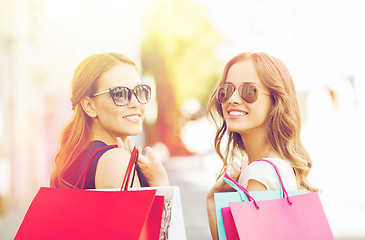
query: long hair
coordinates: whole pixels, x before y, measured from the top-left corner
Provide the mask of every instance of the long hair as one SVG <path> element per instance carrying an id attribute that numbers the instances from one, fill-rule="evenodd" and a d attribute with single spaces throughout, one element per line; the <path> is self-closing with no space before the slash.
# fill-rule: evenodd
<path id="1" fill-rule="evenodd" d="M 72 95 L 71 99 L 73 112 L 72 118 L 65 127 L 61 135 L 60 147 L 55 158 L 55 165 L 50 182 L 51 187 L 55 187 L 72 188 L 73 186 L 64 179 L 64 173 L 74 162 L 78 157 L 86 145 L 90 141 L 91 119 L 84 111 L 81 105 L 81 100 L 96 93 L 98 84 L 98 79 L 106 72 L 110 70 L 115 66 L 121 63 L 127 64 L 133 66 L 138 71 L 136 64 L 128 58 L 120 54 L 114 53 L 104 53 L 89 56 L 79 64 L 74 73 L 72 83 Z"/>
<path id="2" fill-rule="evenodd" d="M 217 100 L 217 88 L 220 84 L 225 82 L 229 70 L 235 63 L 250 59 L 252 60 L 255 66 L 259 77 L 263 83 L 269 90 L 272 96 L 273 102 L 273 107 L 265 121 L 267 138 L 273 148 L 285 159 L 289 160 L 291 165 L 294 169 L 299 189 L 305 189 L 309 191 L 317 191 L 317 189 L 310 184 L 307 177 L 312 166 L 312 162 L 300 139 L 301 123 L 301 118 L 297 100 L 295 87 L 289 71 L 285 65 L 278 59 L 265 53 L 242 53 L 231 59 L 226 65 L 223 72 L 222 78 L 218 85 L 213 91 L 208 104 L 207 113 L 207 117 L 212 119 L 216 125 L 217 130 L 214 142 L 215 150 L 224 163 L 219 175 L 218 179 L 223 173 L 225 166 L 232 162 L 234 157 L 238 155 L 246 155 L 245 146 L 239 133 L 227 131 L 227 127 L 223 117 L 222 106 Z M 228 139 L 225 154 L 221 152 L 222 139 L 227 132 Z"/>

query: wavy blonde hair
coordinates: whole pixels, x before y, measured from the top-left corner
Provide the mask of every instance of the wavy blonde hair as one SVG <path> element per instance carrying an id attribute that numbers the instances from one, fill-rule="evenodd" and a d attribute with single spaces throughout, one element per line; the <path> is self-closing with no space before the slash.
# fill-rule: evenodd
<path id="1" fill-rule="evenodd" d="M 72 188 L 73 186 L 64 179 L 64 173 L 75 161 L 83 150 L 86 145 L 90 140 L 91 134 L 91 119 L 84 111 L 81 105 L 81 100 L 96 93 L 98 81 L 103 74 L 111 69 L 115 66 L 121 63 L 131 65 L 138 71 L 136 64 L 124 55 L 110 52 L 112 53 L 106 53 L 91 55 L 82 61 L 75 70 L 72 82 L 72 95 L 71 100 L 72 104 L 73 114 L 71 119 L 64 129 L 61 135 L 61 141 L 59 149 L 55 159 L 55 165 L 50 182 L 51 187 L 55 187 Z"/>
<path id="2" fill-rule="evenodd" d="M 223 117 L 222 106 L 217 100 L 217 87 L 226 81 L 227 74 L 232 65 L 236 63 L 251 59 L 255 65 L 258 75 L 262 82 L 269 90 L 272 96 L 273 102 L 273 107 L 271 111 L 268 115 L 265 122 L 267 134 L 267 138 L 274 149 L 285 159 L 289 160 L 295 172 L 297 183 L 299 189 L 305 189 L 312 192 L 318 190 L 308 182 L 308 175 L 312 167 L 312 162 L 300 139 L 301 123 L 301 118 L 297 100 L 295 87 L 289 71 L 285 65 L 278 59 L 266 53 L 242 53 L 231 59 L 225 66 L 221 80 L 213 91 L 209 100 L 207 111 L 207 117 L 212 119 L 216 125 L 217 130 L 214 142 L 215 150 L 223 162 L 223 166 L 219 174 L 218 179 L 224 172 L 224 167 L 231 163 L 237 154 L 246 155 L 245 146 L 239 133 L 226 131 L 228 130 Z M 222 139 L 226 132 L 228 136 L 228 140 L 224 156 L 221 150 Z"/>

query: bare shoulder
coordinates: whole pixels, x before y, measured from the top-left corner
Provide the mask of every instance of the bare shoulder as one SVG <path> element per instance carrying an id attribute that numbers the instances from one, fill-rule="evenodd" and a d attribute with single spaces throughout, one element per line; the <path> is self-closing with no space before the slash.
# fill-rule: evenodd
<path id="1" fill-rule="evenodd" d="M 112 148 L 104 153 L 100 158 L 98 164 L 98 168 L 100 164 L 101 165 L 109 165 L 116 166 L 127 165 L 129 161 L 131 155 L 128 151 L 118 148 Z"/>
<path id="2" fill-rule="evenodd" d="M 113 188 L 120 187 L 124 177 L 129 161 L 130 157 L 130 153 L 128 151 L 118 148 L 113 148 L 104 153 L 100 158 L 97 166 L 95 178 L 95 184 L 96 188 Z"/>

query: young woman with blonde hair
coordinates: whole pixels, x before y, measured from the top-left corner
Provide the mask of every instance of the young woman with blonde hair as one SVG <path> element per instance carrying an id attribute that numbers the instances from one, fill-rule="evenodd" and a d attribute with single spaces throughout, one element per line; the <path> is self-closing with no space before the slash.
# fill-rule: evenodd
<path id="1" fill-rule="evenodd" d="M 310 157 L 300 140 L 301 120 L 294 83 L 287 67 L 278 59 L 265 53 L 243 53 L 234 57 L 226 64 L 221 81 L 212 93 L 208 106 L 208 117 L 212 118 L 217 126 L 217 130 L 214 143 L 216 151 L 224 163 L 218 178 L 226 172 L 237 182 L 250 191 L 261 190 L 280 190 L 280 185 L 274 170 L 269 163 L 254 161 L 260 159 L 267 159 L 274 163 L 280 170 L 284 184 L 288 190 L 303 189 L 310 191 L 318 191 L 308 181 L 308 175 L 312 165 Z M 213 239 L 218 239 L 214 201 L 214 193 L 234 190 L 220 178 L 210 190 L 207 196 L 207 210 L 210 228 Z M 224 155 L 221 149 L 222 141 L 225 135 L 228 139 Z M 233 158 L 242 158 L 241 166 L 233 162 Z"/>
<path id="2" fill-rule="evenodd" d="M 55 160 L 55 165 L 51 180 L 51 187 L 73 188 L 90 157 L 90 163 L 87 168 L 84 188 L 88 189 L 101 188 L 116 188 L 121 187 L 134 144 L 129 136 L 141 134 L 146 105 L 150 99 L 151 90 L 149 86 L 142 83 L 136 64 L 128 58 L 120 54 L 114 53 L 103 53 L 89 56 L 79 64 L 74 73 L 72 85 L 72 108 L 74 112 L 70 121 L 66 126 L 61 136 L 61 144 Z M 168 178 L 165 169 L 155 156 L 151 148 L 146 147 L 147 156 L 139 155 L 136 170 L 138 177 L 134 178 L 133 187 L 168 185 Z M 104 147 L 105 148 L 94 156 L 91 155 L 98 149 Z M 105 147 L 109 145 L 117 145 L 118 147 Z M 138 152 L 143 150 L 138 146 Z M 80 188 L 80 184 L 75 187 Z"/>

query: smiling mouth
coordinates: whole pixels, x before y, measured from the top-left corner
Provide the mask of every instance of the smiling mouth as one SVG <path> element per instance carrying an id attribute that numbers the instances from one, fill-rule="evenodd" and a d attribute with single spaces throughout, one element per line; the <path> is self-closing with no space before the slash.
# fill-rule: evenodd
<path id="1" fill-rule="evenodd" d="M 125 119 L 132 122 L 137 122 L 141 120 L 141 116 L 136 114 L 137 115 L 128 115 L 123 117 L 123 119 Z"/>
<path id="2" fill-rule="evenodd" d="M 228 111 L 228 114 L 231 116 L 244 116 L 248 114 L 247 112 L 237 111 Z"/>

